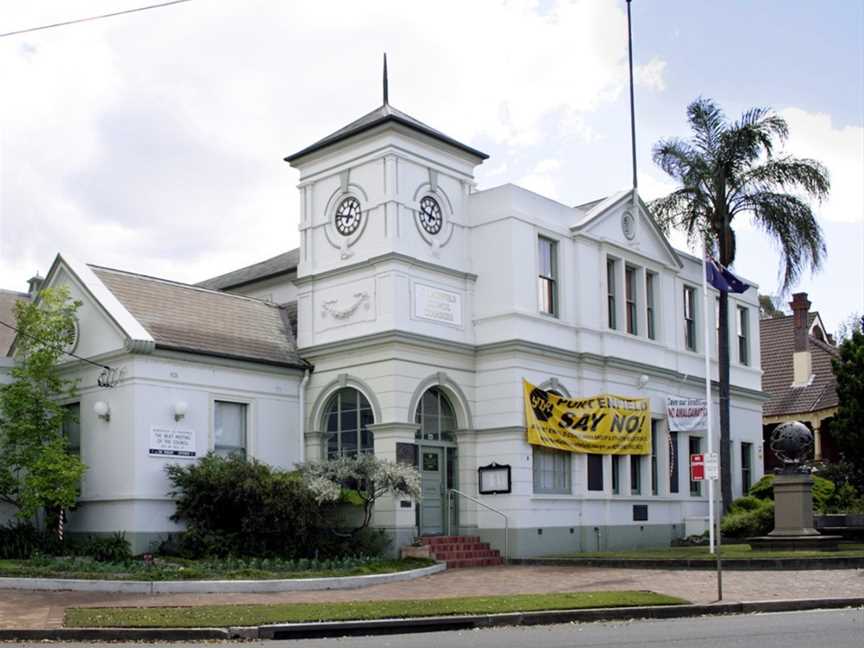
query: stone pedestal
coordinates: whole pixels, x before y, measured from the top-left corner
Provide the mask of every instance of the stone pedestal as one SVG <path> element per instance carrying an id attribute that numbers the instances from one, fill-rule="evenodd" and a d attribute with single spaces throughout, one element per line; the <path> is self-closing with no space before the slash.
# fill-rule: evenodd
<path id="1" fill-rule="evenodd" d="M 772 537 L 801 536 L 818 536 L 819 532 L 813 527 L 812 496 L 812 476 L 808 473 L 777 474 L 774 481 L 775 521 L 775 529 L 768 535 Z"/>
<path id="2" fill-rule="evenodd" d="M 376 502 L 372 526 L 385 530 L 392 538 L 390 549 L 391 555 L 398 556 L 400 547 L 412 543 L 417 535 L 415 507 L 416 503 L 413 499 L 405 497 L 384 496 Z M 392 461 L 406 461 L 410 454 L 412 459 L 416 457 L 415 434 L 419 428 L 418 424 L 396 423 L 381 423 L 367 426 L 374 435 L 374 452 L 376 457 Z M 415 452 L 411 454 L 408 446 L 415 446 Z"/>
<path id="3" fill-rule="evenodd" d="M 775 529 L 766 536 L 747 539 L 753 550 L 836 550 L 840 536 L 832 536 L 822 535 L 814 528 L 812 504 L 812 476 L 808 473 L 787 473 L 776 475 L 774 482 L 775 518 Z"/>

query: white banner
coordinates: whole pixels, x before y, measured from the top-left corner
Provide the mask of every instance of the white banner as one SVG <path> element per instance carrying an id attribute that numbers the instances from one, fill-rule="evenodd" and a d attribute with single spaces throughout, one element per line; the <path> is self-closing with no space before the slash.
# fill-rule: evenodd
<path id="1" fill-rule="evenodd" d="M 668 430 L 678 432 L 690 432 L 707 430 L 707 409 L 705 399 L 695 399 L 667 397 L 667 408 Z"/>

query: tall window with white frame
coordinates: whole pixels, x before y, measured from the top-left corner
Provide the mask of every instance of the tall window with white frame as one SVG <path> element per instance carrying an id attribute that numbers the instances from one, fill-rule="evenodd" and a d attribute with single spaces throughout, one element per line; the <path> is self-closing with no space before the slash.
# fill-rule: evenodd
<path id="1" fill-rule="evenodd" d="M 367 426 L 374 423 L 373 412 L 368 400 L 360 391 L 351 387 L 344 387 L 331 396 L 324 414 L 324 426 L 327 437 L 327 458 L 336 458 L 342 456 L 355 456 L 359 453 L 374 453 L 374 436 Z"/>
<path id="2" fill-rule="evenodd" d="M 534 494 L 571 494 L 571 453 L 559 450 L 537 446 L 533 446 L 533 478 Z"/>
<path id="3" fill-rule="evenodd" d="M 637 269 L 631 266 L 625 266 L 625 287 L 626 309 L 626 326 L 628 334 L 638 335 L 637 313 L 636 290 L 636 283 Z"/>
<path id="4" fill-rule="evenodd" d="M 214 401 L 214 453 L 224 457 L 235 455 L 243 457 L 247 456 L 247 405 L 243 403 L 220 401 Z"/>
<path id="5" fill-rule="evenodd" d="M 749 348 L 749 312 L 747 308 L 739 306 L 737 309 L 737 326 L 739 363 L 743 365 L 750 365 Z"/>
<path id="6" fill-rule="evenodd" d="M 679 465 L 678 432 L 669 431 L 668 435 L 669 457 L 670 466 L 669 473 L 669 492 L 673 494 L 679 493 Z"/>
<path id="7" fill-rule="evenodd" d="M 607 275 L 606 279 L 607 287 L 607 319 L 609 329 L 617 330 L 616 303 L 616 261 L 611 258 L 607 258 Z"/>
<path id="8" fill-rule="evenodd" d="M 620 473 L 621 455 L 611 455 L 612 483 L 612 494 L 620 494 Z"/>
<path id="9" fill-rule="evenodd" d="M 586 454 L 587 470 L 587 491 L 604 491 L 603 459 L 603 455 L 597 454 Z"/>
<path id="10" fill-rule="evenodd" d="M 80 402 L 76 402 L 63 405 L 64 415 L 62 426 L 62 431 L 63 435 L 66 440 L 67 452 L 72 455 L 80 457 L 81 451 Z"/>
<path id="11" fill-rule="evenodd" d="M 650 340 L 656 340 L 655 304 L 655 288 L 657 280 L 657 273 L 646 272 L 646 307 L 647 335 Z"/>
<path id="12" fill-rule="evenodd" d="M 557 271 L 557 242 L 540 235 L 538 239 L 539 262 L 538 291 L 538 307 L 540 312 L 547 315 L 558 316 Z"/>
<path id="13" fill-rule="evenodd" d="M 657 444 L 658 427 L 659 421 L 655 419 L 651 419 L 651 454 L 650 458 L 651 484 L 651 491 L 652 495 L 659 495 L 659 484 Z"/>
<path id="14" fill-rule="evenodd" d="M 630 455 L 630 467 L 631 489 L 631 495 L 641 495 L 642 491 L 642 455 Z"/>
<path id="15" fill-rule="evenodd" d="M 696 327 L 695 312 L 696 292 L 694 288 L 686 285 L 683 290 L 684 310 L 684 326 L 685 348 L 690 351 L 696 351 Z"/>
<path id="16" fill-rule="evenodd" d="M 742 492 L 745 496 L 747 494 L 752 484 L 752 444 L 747 442 L 741 442 L 741 466 Z"/>

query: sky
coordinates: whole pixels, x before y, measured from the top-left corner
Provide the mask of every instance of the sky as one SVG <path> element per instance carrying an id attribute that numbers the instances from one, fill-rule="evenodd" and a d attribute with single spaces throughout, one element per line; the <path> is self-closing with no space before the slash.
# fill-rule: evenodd
<path id="1" fill-rule="evenodd" d="M 391 104 L 491 156 L 476 172 L 479 189 L 512 182 L 569 205 L 579 204 L 631 186 L 626 7 L 624 0 L 492 0 L 380 1 L 194 0 L 184 4 L 0 39 L 0 288 L 23 290 L 34 272 L 46 273 L 57 251 L 88 262 L 192 283 L 275 255 L 298 245 L 298 174 L 281 159 L 381 105 L 381 52 L 388 52 Z M 685 106 L 698 96 L 714 98 L 732 120 L 751 106 L 770 106 L 787 120 L 791 131 L 785 152 L 822 161 L 832 174 L 831 198 L 814 207 L 827 242 L 828 257 L 818 274 L 806 273 L 792 291 L 806 291 L 831 332 L 853 312 L 864 312 L 864 1 L 726 0 L 632 0 L 639 193 L 648 201 L 676 188 L 652 160 L 652 146 L 663 137 L 688 137 Z M 151 4 L 157 0 L 12 0 L 0 3 L 0 33 Z M 738 248 L 735 270 L 771 295 L 779 293 L 778 255 L 770 240 L 744 218 L 737 226 Z"/>

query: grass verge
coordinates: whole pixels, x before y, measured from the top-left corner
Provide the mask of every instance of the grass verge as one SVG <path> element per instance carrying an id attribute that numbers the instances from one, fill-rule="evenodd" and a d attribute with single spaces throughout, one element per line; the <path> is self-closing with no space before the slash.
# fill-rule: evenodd
<path id="1" fill-rule="evenodd" d="M 287 569 L 278 561 L 200 561 L 177 559 L 158 559 L 154 565 L 145 566 L 140 560 L 127 563 L 102 563 L 86 558 L 58 558 L 41 561 L 15 560 L 0 560 L 0 577 L 79 579 L 160 581 L 165 580 L 252 580 L 297 579 L 354 576 L 392 573 L 422 568 L 435 564 L 434 559 L 410 558 L 399 560 L 373 560 L 350 566 L 325 569 Z"/>
<path id="2" fill-rule="evenodd" d="M 622 591 L 618 592 L 588 592 L 410 600 L 361 601 L 333 603 L 318 603 L 198 606 L 194 607 L 112 608 L 70 608 L 66 610 L 65 627 L 102 627 L 169 628 L 245 626 L 281 623 L 360 620 L 440 616 L 491 614 L 496 613 L 683 604 L 688 602 L 681 599 L 647 591 Z"/>
<path id="3" fill-rule="evenodd" d="M 707 546 L 676 547 L 610 552 L 592 552 L 552 555 L 548 558 L 597 559 L 644 560 L 696 560 L 715 561 L 715 556 L 710 554 Z M 730 544 L 721 546 L 721 558 L 726 559 L 773 559 L 794 558 L 819 559 L 857 557 L 864 558 L 864 544 L 849 544 L 841 545 L 842 549 L 835 551 L 784 551 L 752 550 L 749 544 Z"/>

